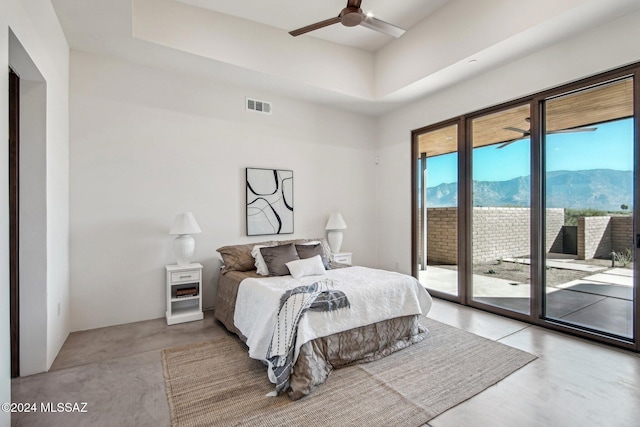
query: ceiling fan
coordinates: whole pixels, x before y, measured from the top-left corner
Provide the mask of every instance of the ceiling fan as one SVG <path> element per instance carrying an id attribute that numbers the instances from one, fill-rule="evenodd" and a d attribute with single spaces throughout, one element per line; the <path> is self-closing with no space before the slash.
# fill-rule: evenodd
<path id="1" fill-rule="evenodd" d="M 522 133 L 522 136 L 509 140 L 502 142 L 501 145 L 497 146 L 496 149 L 501 149 L 516 141 L 530 137 L 532 131 L 513 127 L 506 127 L 502 129 Z M 598 129 L 595 127 L 577 127 L 579 128 L 574 128 L 551 131 L 545 132 L 548 134 L 569 133 L 580 132 L 592 132 Z M 524 120 L 529 123 L 531 119 L 528 117 Z"/>
<path id="2" fill-rule="evenodd" d="M 359 25 L 397 38 L 404 34 L 405 30 L 393 25 L 368 15 L 364 14 L 360 6 L 363 0 L 348 0 L 347 5 L 339 14 L 337 17 L 332 18 L 309 25 L 289 32 L 293 37 L 334 24 L 339 23 L 347 27 L 351 27 Z"/>

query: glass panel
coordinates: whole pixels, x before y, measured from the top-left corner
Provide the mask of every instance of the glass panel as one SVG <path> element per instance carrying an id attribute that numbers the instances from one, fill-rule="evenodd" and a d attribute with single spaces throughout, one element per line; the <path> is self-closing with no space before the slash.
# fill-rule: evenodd
<path id="1" fill-rule="evenodd" d="M 633 318 L 634 280 L 633 275 L 634 233 L 633 214 L 634 162 L 633 82 L 630 77 L 551 99 L 545 102 L 545 183 L 546 231 L 545 314 L 548 318 L 628 338 L 633 338 Z"/>
<path id="2" fill-rule="evenodd" d="M 457 231 L 458 217 L 458 156 L 457 152 L 458 142 L 458 125 L 453 125 L 448 127 L 425 133 L 419 136 L 418 183 L 418 221 L 419 237 L 418 260 L 419 280 L 428 289 L 458 296 L 458 235 Z"/>
<path id="3" fill-rule="evenodd" d="M 531 168 L 530 153 L 530 108 L 528 104 L 472 120 L 473 149 L 472 153 L 473 205 L 471 214 L 472 222 L 472 246 L 473 256 L 472 295 L 473 300 L 512 311 L 529 314 L 530 310 L 530 172 Z"/>

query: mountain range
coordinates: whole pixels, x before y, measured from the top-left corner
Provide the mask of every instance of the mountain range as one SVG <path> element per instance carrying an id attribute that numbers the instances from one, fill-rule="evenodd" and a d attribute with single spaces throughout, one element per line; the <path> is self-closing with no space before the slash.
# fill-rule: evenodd
<path id="1" fill-rule="evenodd" d="M 555 171 L 547 173 L 546 186 L 546 204 L 548 208 L 594 209 L 608 211 L 620 211 L 622 204 L 632 207 L 633 187 L 633 172 L 607 169 L 595 169 L 593 170 L 567 171 Z M 487 207 L 491 206 L 514 207 L 530 205 L 530 176 L 523 176 L 504 181 L 473 181 L 474 206 L 480 206 Z M 428 207 L 457 206 L 457 183 L 444 183 L 434 187 L 427 188 L 427 195 Z"/>

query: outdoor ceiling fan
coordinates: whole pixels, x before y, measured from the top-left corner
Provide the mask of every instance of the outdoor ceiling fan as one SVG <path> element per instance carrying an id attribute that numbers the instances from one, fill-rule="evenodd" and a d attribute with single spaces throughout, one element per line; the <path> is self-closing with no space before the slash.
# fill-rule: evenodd
<path id="1" fill-rule="evenodd" d="M 522 136 L 509 140 L 502 142 L 501 145 L 497 146 L 496 149 L 501 149 L 516 141 L 530 137 L 532 131 L 513 127 L 506 127 L 502 129 L 522 133 Z M 577 128 L 565 129 L 545 132 L 548 134 L 569 133 L 582 132 L 591 132 L 597 130 L 597 127 L 581 127 Z M 525 118 L 526 122 L 530 123 L 530 118 L 529 117 Z"/>
<path id="2" fill-rule="evenodd" d="M 339 14 L 337 17 L 332 18 L 309 25 L 289 32 L 293 37 L 328 26 L 339 23 L 347 27 L 351 27 L 359 25 L 397 38 L 404 34 L 405 30 L 393 25 L 368 15 L 364 14 L 360 6 L 363 0 L 348 0 L 347 5 Z"/>

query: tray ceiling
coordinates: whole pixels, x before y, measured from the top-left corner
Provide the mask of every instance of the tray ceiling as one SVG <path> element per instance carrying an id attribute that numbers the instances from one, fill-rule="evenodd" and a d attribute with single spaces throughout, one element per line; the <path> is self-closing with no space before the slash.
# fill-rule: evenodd
<path id="1" fill-rule="evenodd" d="M 287 31 L 335 16 L 346 4 L 346 0 L 238 0 L 51 0 L 71 48 L 82 51 L 209 78 L 227 83 L 331 105 L 338 108 L 374 115 L 386 112 L 415 99 L 474 76 L 639 9 L 638 0 L 509 0 L 395 0 L 363 0 L 362 7 L 365 12 L 371 9 L 378 18 L 408 30 L 402 37 L 395 39 L 363 27 L 348 28 L 338 24 L 294 38 Z"/>

